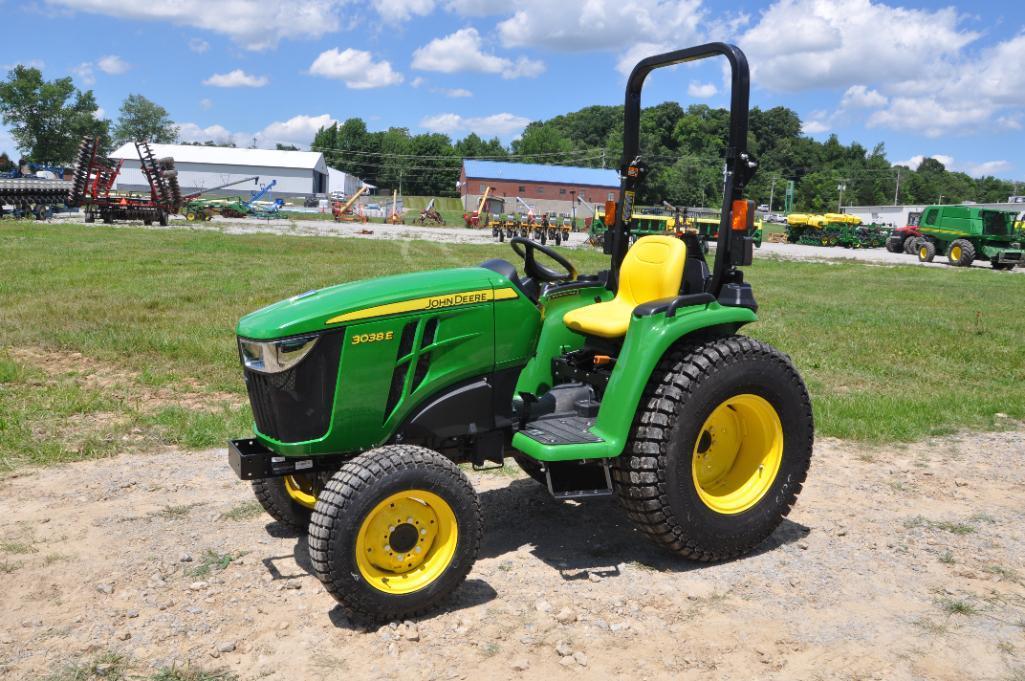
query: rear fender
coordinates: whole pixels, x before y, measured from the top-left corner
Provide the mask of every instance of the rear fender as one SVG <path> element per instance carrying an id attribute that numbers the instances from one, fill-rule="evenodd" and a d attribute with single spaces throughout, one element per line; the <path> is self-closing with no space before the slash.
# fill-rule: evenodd
<path id="1" fill-rule="evenodd" d="M 671 318 L 664 312 L 641 317 L 633 316 L 621 351 L 604 394 L 595 423 L 589 430 L 602 441 L 567 445 L 544 445 L 519 434 L 514 439 L 514 446 L 530 456 L 543 461 L 558 461 L 617 457 L 623 452 L 644 390 L 654 370 L 667 351 L 675 344 L 690 337 L 730 335 L 744 325 L 758 320 L 756 314 L 748 308 L 722 306 L 715 301 L 707 304 L 680 308 Z"/>

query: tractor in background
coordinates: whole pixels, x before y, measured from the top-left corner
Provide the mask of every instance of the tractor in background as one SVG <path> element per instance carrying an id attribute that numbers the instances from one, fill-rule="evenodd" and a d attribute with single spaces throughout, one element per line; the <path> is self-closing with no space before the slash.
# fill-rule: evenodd
<path id="1" fill-rule="evenodd" d="M 909 212 L 906 226 L 895 228 L 886 242 L 886 250 L 892 253 L 905 253 L 910 255 L 916 253 L 915 244 L 915 240 L 923 235 L 918 229 L 922 213 L 920 212 Z"/>

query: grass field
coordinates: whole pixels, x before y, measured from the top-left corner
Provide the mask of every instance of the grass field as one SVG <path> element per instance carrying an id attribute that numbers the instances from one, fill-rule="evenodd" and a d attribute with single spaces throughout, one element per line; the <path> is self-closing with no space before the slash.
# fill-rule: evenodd
<path id="1" fill-rule="evenodd" d="M 410 270 L 469 265 L 497 256 L 515 259 L 507 247 L 264 235 L 230 236 L 209 232 L 2 223 L 0 235 L 0 470 L 21 464 L 71 460 L 170 443 L 190 447 L 214 446 L 248 430 L 249 416 L 232 335 L 239 316 L 281 298 L 334 283 Z M 814 399 L 818 434 L 871 442 L 906 441 L 965 428 L 999 428 L 1012 419 L 1025 419 L 1025 316 L 1025 278 L 988 271 L 789 262 L 762 259 L 746 271 L 761 305 L 759 322 L 746 331 L 789 352 L 807 380 Z M 580 250 L 568 254 L 584 272 L 608 265 L 598 252 Z"/>

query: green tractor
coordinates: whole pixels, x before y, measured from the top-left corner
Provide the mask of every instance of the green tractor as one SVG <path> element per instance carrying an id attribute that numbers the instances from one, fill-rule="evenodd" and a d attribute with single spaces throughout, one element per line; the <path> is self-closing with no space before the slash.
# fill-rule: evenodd
<path id="1" fill-rule="evenodd" d="M 740 268 L 752 263 L 754 204 L 741 197 L 757 165 L 747 152 L 749 73 L 744 53 L 732 45 L 716 43 L 645 58 L 634 68 L 626 88 L 621 196 L 605 243 L 610 269 L 582 275 L 561 251 L 518 236 L 510 242 L 523 267 L 495 258 L 475 267 L 401 274 L 306 292 L 245 316 L 237 326 L 238 347 L 255 422 L 255 437 L 229 443 L 229 463 L 241 479 L 251 481 L 257 498 L 273 519 L 307 534 L 312 570 L 352 619 L 368 622 L 413 617 L 437 607 L 461 584 L 475 563 L 482 534 L 481 503 L 459 464 L 502 465 L 509 457 L 558 500 L 613 495 L 642 534 L 682 558 L 700 561 L 728 560 L 749 552 L 772 534 L 795 502 L 809 467 L 813 441 L 812 408 L 805 385 L 786 354 L 736 332 L 756 319 L 756 300 Z M 723 204 L 714 266 L 709 268 L 694 236 L 646 235 L 630 246 L 634 197 L 648 170 L 638 151 L 641 89 L 648 74 L 659 68 L 719 55 L 728 59 L 733 76 Z"/>
<path id="2" fill-rule="evenodd" d="M 951 266 L 970 267 L 975 260 L 989 261 L 994 269 L 1010 270 L 1025 263 L 1024 235 L 1016 227 L 1016 212 L 961 205 L 938 205 L 925 207 L 917 227 L 922 236 L 915 238 L 912 252 L 917 252 L 920 262 L 932 262 L 937 253 L 945 254 Z"/>

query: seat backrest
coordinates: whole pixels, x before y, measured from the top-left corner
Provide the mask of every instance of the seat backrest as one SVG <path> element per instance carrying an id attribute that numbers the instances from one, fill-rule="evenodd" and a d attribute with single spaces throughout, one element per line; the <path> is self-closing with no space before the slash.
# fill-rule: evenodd
<path id="1" fill-rule="evenodd" d="M 686 246 L 681 240 L 673 236 L 649 235 L 641 238 L 631 247 L 623 261 L 620 271 L 619 288 L 617 297 L 635 306 L 643 303 L 679 295 L 686 258 Z"/>

